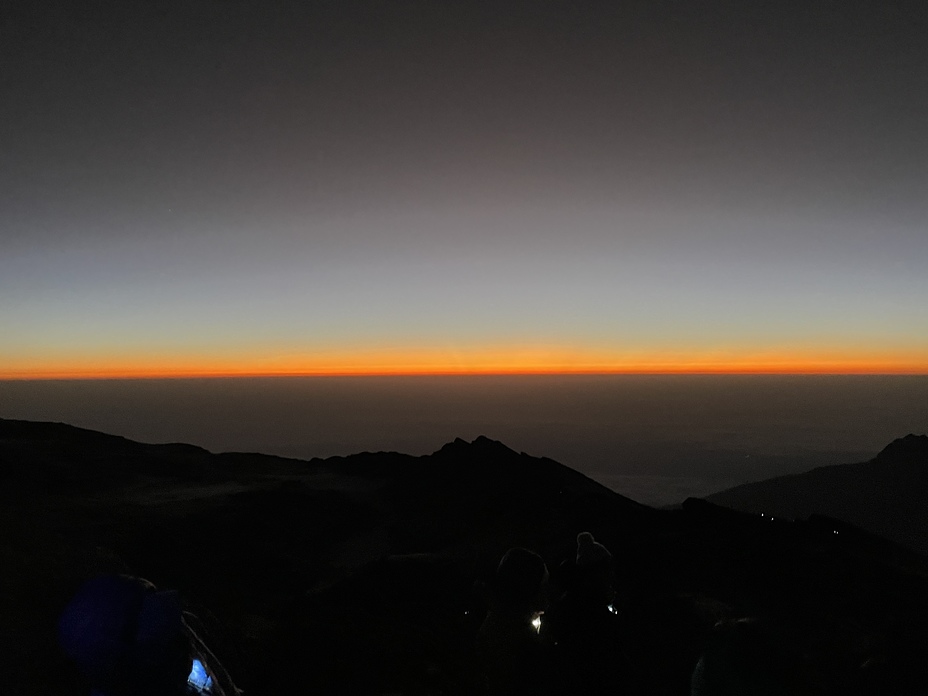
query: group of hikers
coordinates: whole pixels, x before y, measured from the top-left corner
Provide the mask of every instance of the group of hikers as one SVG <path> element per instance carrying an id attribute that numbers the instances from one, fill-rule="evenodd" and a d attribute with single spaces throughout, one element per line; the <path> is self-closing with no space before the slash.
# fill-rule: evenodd
<path id="1" fill-rule="evenodd" d="M 553 580 L 542 557 L 526 548 L 512 548 L 504 554 L 485 592 L 486 614 L 475 637 L 473 687 L 479 696 L 513 696 L 657 694 L 653 677 L 639 660 L 616 591 L 615 565 L 610 551 L 586 531 L 577 536 L 576 555 L 558 566 Z M 152 584 L 135 577 L 111 575 L 90 580 L 79 590 L 61 615 L 57 632 L 62 649 L 90 683 L 92 696 L 236 696 L 241 692 L 195 630 L 192 616 L 184 611 L 176 591 L 158 591 Z M 683 690 L 694 696 L 775 695 L 791 693 L 769 668 L 771 651 L 765 648 L 764 629 L 747 620 L 728 625 L 723 639 L 708 647 L 686 672 Z"/>
<path id="2" fill-rule="evenodd" d="M 552 584 L 547 567 L 540 556 L 524 548 L 511 548 L 502 558 L 487 593 L 488 611 L 477 635 L 477 658 L 482 674 L 482 689 L 492 696 L 507 694 L 620 694 L 626 692 L 633 674 L 624 651 L 621 624 L 615 608 L 615 575 L 611 553 L 588 532 L 579 534 L 575 562 L 561 565 L 557 596 L 552 596 Z"/>
<path id="3" fill-rule="evenodd" d="M 692 696 L 783 696 L 793 694 L 783 648 L 765 623 L 752 618 L 720 621 L 700 642 L 696 653 L 655 661 L 642 651 L 640 626 L 630 625 L 623 602 L 617 596 L 615 567 L 611 553 L 588 532 L 578 534 L 576 556 L 559 565 L 553 581 L 541 556 L 524 548 L 512 548 L 502 557 L 487 592 L 488 611 L 477 635 L 477 660 L 480 671 L 478 690 L 484 696 L 523 695 L 557 696 L 578 694 L 615 696 L 685 694 Z M 655 674 L 656 670 L 672 671 L 677 674 Z"/>

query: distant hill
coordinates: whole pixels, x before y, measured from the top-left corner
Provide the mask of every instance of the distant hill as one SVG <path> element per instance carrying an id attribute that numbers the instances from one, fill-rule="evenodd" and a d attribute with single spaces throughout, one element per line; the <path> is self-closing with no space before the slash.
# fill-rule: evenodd
<path id="1" fill-rule="evenodd" d="M 783 476 L 738 486 L 709 496 L 705 499 L 716 504 L 751 513 L 759 513 L 793 519 L 805 519 L 812 515 L 823 515 L 841 520 L 928 555 L 928 436 L 909 434 L 890 443 L 873 459 L 867 462 L 820 467 L 804 473 Z"/>
<path id="2" fill-rule="evenodd" d="M 128 572 L 178 590 L 203 622 L 208 641 L 249 695 L 377 693 L 467 695 L 477 693 L 472 648 L 485 607 L 481 588 L 508 547 L 525 546 L 542 554 L 551 570 L 555 593 L 568 572 L 579 531 L 590 531 L 611 550 L 617 562 L 618 600 L 629 658 L 642 687 L 627 696 L 687 694 L 692 670 L 718 619 L 754 616 L 771 621 L 803 658 L 799 675 L 811 694 L 897 692 L 928 660 L 928 560 L 882 539 L 847 530 L 838 535 L 828 519 L 791 523 L 738 512 L 695 499 L 674 511 L 659 511 L 631 501 L 557 462 L 516 452 L 483 436 L 469 443 L 458 438 L 427 457 L 383 452 L 305 461 L 248 453 L 214 453 L 186 444 L 151 445 L 61 424 L 0 420 L 0 624 L 12 639 L 4 648 L 4 685 L 20 696 L 86 693 L 85 687 L 61 657 L 54 642 L 54 623 L 67 600 L 84 579 L 105 572 Z M 890 447 L 889 471 L 918 456 L 908 439 Z"/>

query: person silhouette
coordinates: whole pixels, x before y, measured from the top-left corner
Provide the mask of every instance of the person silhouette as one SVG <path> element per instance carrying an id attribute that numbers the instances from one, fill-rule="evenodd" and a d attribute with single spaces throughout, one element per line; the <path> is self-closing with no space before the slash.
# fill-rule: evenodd
<path id="1" fill-rule="evenodd" d="M 160 591 L 148 580 L 126 575 L 106 575 L 86 581 L 66 606 L 58 621 L 58 642 L 63 651 L 89 682 L 92 696 L 236 696 L 238 692 L 228 675 L 199 637 L 187 624 L 179 595 L 176 591 Z"/>
<path id="2" fill-rule="evenodd" d="M 615 575 L 612 554 L 588 532 L 581 532 L 577 538 L 577 552 L 573 565 L 565 575 L 568 580 L 567 585 L 548 610 L 543 628 L 544 633 L 555 646 L 555 654 L 565 690 L 571 693 L 596 694 L 619 694 L 628 686 L 629 668 L 622 647 L 621 621 L 612 606 L 615 599 Z"/>
<path id="3" fill-rule="evenodd" d="M 531 694 L 551 694 L 550 659 L 547 646 L 539 634 L 539 623 L 548 603 L 547 592 L 549 574 L 543 559 L 532 551 L 518 547 L 511 549 L 502 557 L 489 588 L 488 612 L 477 634 L 477 654 L 483 677 L 483 690 L 491 696 Z"/>

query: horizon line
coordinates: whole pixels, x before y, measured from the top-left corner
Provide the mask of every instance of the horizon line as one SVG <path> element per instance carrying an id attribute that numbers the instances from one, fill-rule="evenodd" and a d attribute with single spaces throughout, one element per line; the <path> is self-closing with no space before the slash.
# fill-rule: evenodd
<path id="1" fill-rule="evenodd" d="M 560 376 L 662 376 L 753 376 L 928 376 L 928 368 L 917 370 L 902 368 L 894 369 L 883 366 L 878 368 L 839 366 L 828 368 L 820 366 L 798 367 L 750 366 L 740 367 L 676 367 L 610 369 L 606 368 L 574 369 L 520 369 L 368 370 L 242 371 L 222 370 L 217 371 L 197 370 L 157 371 L 134 370 L 94 371 L 43 371 L 0 374 L 0 381 L 72 381 L 137 380 L 297 378 L 395 377 Z"/>

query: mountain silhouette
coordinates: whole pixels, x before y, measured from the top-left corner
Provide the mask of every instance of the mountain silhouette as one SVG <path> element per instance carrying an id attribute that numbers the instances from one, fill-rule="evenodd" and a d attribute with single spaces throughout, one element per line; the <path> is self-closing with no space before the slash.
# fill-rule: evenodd
<path id="1" fill-rule="evenodd" d="M 826 518 L 792 522 L 739 512 L 701 500 L 689 500 L 677 511 L 662 511 L 643 506 L 552 460 L 519 453 L 492 439 L 454 440 L 428 456 L 370 452 L 307 461 L 249 453 L 214 453 L 186 444 L 151 445 L 62 424 L 0 420 L 0 580 L 0 621 L 13 639 L 5 649 L 5 685 L 18 694 L 86 693 L 86 687 L 59 653 L 52 628 L 69 597 L 86 578 L 116 571 L 146 577 L 161 587 L 176 588 L 202 620 L 209 644 L 248 694 L 311 693 L 478 694 L 472 647 L 485 607 L 482 590 L 506 549 L 521 545 L 542 554 L 557 586 L 575 554 L 577 533 L 589 530 L 617 559 L 618 605 L 626 638 L 626 663 L 635 667 L 639 694 L 687 694 L 690 675 L 718 620 L 752 616 L 772 622 L 799 656 L 795 672 L 812 693 L 877 694 L 904 684 L 922 669 L 928 644 L 928 560 L 878 537 L 836 531 Z M 917 466 L 919 444 L 893 444 L 879 466 Z"/>
<path id="2" fill-rule="evenodd" d="M 873 459 L 867 462 L 820 467 L 804 473 L 782 476 L 742 485 L 708 496 L 707 501 L 746 512 L 796 519 L 825 516 L 845 522 L 928 555 L 928 509 L 924 503 L 928 488 L 928 436 L 909 434 L 890 443 Z"/>

